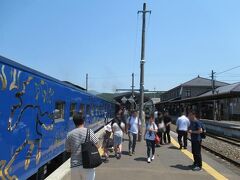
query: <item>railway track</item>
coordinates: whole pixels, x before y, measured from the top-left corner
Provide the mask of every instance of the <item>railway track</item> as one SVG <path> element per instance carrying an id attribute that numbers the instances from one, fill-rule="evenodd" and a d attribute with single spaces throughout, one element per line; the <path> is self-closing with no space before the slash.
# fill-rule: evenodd
<path id="1" fill-rule="evenodd" d="M 213 138 L 217 139 L 230 144 L 240 147 L 240 140 L 231 138 L 228 138 L 220 136 L 213 134 L 207 133 L 206 135 Z"/>

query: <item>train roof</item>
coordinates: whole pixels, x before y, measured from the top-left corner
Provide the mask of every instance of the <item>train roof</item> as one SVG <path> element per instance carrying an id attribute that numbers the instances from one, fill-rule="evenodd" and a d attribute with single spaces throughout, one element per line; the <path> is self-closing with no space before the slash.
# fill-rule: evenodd
<path id="1" fill-rule="evenodd" d="M 0 62 L 6 65 L 9 65 L 27 72 L 41 77 L 48 80 L 53 81 L 59 84 L 69 87 L 78 91 L 80 91 L 85 94 L 92 96 L 96 96 L 92 94 L 86 92 L 85 89 L 79 86 L 69 82 L 65 81 L 61 81 L 55 78 L 49 76 L 45 74 L 30 68 L 23 65 L 12 60 L 7 58 L 0 55 Z M 105 101 L 110 102 L 100 97 L 97 97 Z"/>

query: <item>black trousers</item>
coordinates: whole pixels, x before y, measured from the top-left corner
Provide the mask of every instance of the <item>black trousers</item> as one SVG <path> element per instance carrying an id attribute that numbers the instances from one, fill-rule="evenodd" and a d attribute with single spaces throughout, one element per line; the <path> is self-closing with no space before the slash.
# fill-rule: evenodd
<path id="1" fill-rule="evenodd" d="M 150 153 L 152 149 L 152 155 L 156 154 L 155 153 L 155 140 L 146 140 L 147 148 L 147 157 L 150 158 Z"/>
<path id="2" fill-rule="evenodd" d="M 201 148 L 201 141 L 192 141 L 192 152 L 194 160 L 194 166 L 202 167 L 202 163 Z"/>
<path id="3" fill-rule="evenodd" d="M 160 139 L 160 144 L 164 143 L 163 142 L 163 136 L 162 138 L 163 134 L 161 131 L 158 131 L 157 134 Z"/>
<path id="4" fill-rule="evenodd" d="M 179 130 L 177 131 L 178 135 L 178 142 L 180 146 L 180 148 L 184 147 L 182 146 L 187 147 L 187 134 L 188 136 L 187 131 L 183 131 Z M 183 139 L 183 144 L 182 141 L 182 137 Z"/>
<path id="5" fill-rule="evenodd" d="M 167 140 L 168 138 L 168 143 L 171 143 L 170 132 L 170 126 L 166 126 L 166 129 L 164 133 L 164 143 L 167 143 L 166 139 Z"/>

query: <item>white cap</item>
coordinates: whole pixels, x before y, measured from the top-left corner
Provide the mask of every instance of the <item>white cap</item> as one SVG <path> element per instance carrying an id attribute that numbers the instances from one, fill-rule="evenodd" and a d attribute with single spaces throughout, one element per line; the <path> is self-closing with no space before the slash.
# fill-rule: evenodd
<path id="1" fill-rule="evenodd" d="M 110 125 L 109 124 L 105 126 L 104 127 L 105 131 L 112 132 L 112 129 Z"/>

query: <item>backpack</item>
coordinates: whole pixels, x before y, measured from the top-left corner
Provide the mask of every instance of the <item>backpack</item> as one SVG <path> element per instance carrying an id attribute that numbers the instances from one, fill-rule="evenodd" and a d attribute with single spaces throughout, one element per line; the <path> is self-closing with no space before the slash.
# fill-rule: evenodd
<path id="1" fill-rule="evenodd" d="M 202 130 L 202 133 L 200 133 L 201 139 L 205 139 L 206 137 L 206 130 L 205 125 L 201 122 L 200 122 Z"/>
<path id="2" fill-rule="evenodd" d="M 102 164 L 102 160 L 97 147 L 96 146 L 90 139 L 90 131 L 88 128 L 87 131 L 85 142 L 82 145 L 82 158 L 83 168 L 90 169 L 95 168 Z"/>

